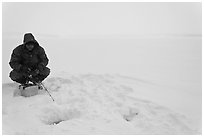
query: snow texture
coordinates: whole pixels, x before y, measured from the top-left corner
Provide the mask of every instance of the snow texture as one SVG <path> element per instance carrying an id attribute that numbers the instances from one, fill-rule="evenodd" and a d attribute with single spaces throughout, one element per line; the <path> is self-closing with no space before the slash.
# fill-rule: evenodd
<path id="1" fill-rule="evenodd" d="M 69 75 L 63 75 L 63 76 L 48 78 L 44 83 L 55 100 L 54 103 L 45 91 L 38 95 L 30 97 L 14 96 L 14 92 L 18 85 L 14 83 L 7 84 L 3 84 L 3 111 L 2 109 L 3 134 L 16 134 L 14 135 L 23 134 L 35 135 L 42 134 L 111 134 L 119 134 L 117 135 L 127 134 L 200 134 L 199 130 L 191 126 L 191 120 L 189 119 L 183 114 L 178 113 L 168 108 L 148 100 L 140 97 L 140 90 L 142 86 L 150 86 L 150 83 L 129 78 L 129 79 L 119 75 L 96 75 L 92 74 L 82 75 Z"/>

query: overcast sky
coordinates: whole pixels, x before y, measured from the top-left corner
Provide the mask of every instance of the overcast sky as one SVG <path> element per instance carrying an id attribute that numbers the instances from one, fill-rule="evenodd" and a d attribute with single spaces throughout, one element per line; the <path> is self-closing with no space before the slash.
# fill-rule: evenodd
<path id="1" fill-rule="evenodd" d="M 201 34 L 201 3 L 192 3 L 187 2 L 175 3 L 167 3 L 169 2 L 161 3 L 154 2 L 152 3 L 140 3 L 136 2 L 132 3 L 115 3 L 117 2 L 109 3 L 89 3 L 91 2 L 83 3 L 40 3 L 3 3 L 3 34 L 9 32 L 21 33 L 28 32 L 32 32 L 41 34 L 56 35 L 65 37 L 71 35 L 135 35 L 170 34 Z"/>

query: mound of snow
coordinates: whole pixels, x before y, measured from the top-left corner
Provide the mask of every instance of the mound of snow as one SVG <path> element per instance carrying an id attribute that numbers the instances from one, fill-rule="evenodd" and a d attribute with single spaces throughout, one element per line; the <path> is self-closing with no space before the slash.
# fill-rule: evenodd
<path id="1" fill-rule="evenodd" d="M 44 83 L 47 88 L 56 102 L 53 102 L 47 93 L 41 94 L 27 98 L 20 96 L 14 97 L 13 93 L 17 86 L 16 84 L 4 84 L 2 92 L 3 98 L 3 122 L 3 134 L 199 134 L 198 130 L 190 126 L 191 122 L 185 115 L 176 112 L 166 107 L 146 99 L 139 96 L 141 92 L 141 86 L 154 84 L 136 79 L 128 79 L 118 75 L 98 75 L 89 74 L 85 75 L 69 75 L 49 78 Z"/>

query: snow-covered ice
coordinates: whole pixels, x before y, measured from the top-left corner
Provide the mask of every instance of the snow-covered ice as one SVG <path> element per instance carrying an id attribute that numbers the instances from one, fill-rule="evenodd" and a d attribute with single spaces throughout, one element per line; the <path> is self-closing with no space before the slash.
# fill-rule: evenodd
<path id="1" fill-rule="evenodd" d="M 64 73 L 56 77 L 51 77 L 45 80 L 44 83 L 55 100 L 54 103 L 45 90 L 42 94 L 30 97 L 13 96 L 14 92 L 18 85 L 14 83 L 2 84 L 3 108 L 2 112 L 3 134 L 52 134 L 120 134 L 118 135 L 127 134 L 201 134 L 201 129 L 193 124 L 193 120 L 185 114 L 172 109 L 170 106 L 161 103 L 156 101 L 157 98 L 155 93 L 159 91 L 160 85 L 143 80 L 124 76 L 117 74 L 106 74 L 102 75 L 90 74 L 70 74 Z M 171 104 L 176 104 L 173 99 Z"/>
<path id="2" fill-rule="evenodd" d="M 135 134 L 202 134 L 202 15 L 202 2 L 172 3 L 130 3 L 110 2 L 96 3 L 92 2 L 82 3 L 50 3 L 9 3 L 3 2 L 2 7 L 2 89 L 2 129 L 4 135 L 11 134 L 32 134 L 36 135 L 41 134 L 47 134 L 51 135 L 62 134 Z M 45 90 L 35 96 L 25 98 L 19 95 L 16 89 L 19 86 L 8 77 L 11 70 L 9 62 L 13 49 L 18 45 L 22 44 L 23 36 L 26 32 L 31 32 L 42 47 L 44 48 L 49 60 L 48 66 L 51 70 L 50 75 L 43 82 L 48 89 L 55 100 L 54 103 Z"/>

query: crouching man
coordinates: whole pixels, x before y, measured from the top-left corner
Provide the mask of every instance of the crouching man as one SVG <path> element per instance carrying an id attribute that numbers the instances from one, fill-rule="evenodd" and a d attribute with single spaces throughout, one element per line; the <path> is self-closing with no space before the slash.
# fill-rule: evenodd
<path id="1" fill-rule="evenodd" d="M 24 36 L 23 44 L 22 44 L 18 46 L 13 50 L 9 64 L 13 70 L 9 73 L 11 74 L 9 75 L 12 80 L 19 83 L 24 86 L 30 82 L 34 83 L 32 84 L 37 84 L 42 82 L 50 73 L 50 70 L 47 66 L 49 60 L 48 59 L 46 54 L 44 50 L 35 39 L 33 35 L 30 33 L 26 33 Z"/>

